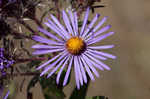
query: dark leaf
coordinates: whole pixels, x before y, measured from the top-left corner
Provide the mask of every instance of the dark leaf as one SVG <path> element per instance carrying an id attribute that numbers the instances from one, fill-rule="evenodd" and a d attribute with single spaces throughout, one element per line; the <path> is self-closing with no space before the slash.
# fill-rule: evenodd
<path id="1" fill-rule="evenodd" d="M 27 87 L 27 93 L 29 93 L 31 88 L 35 86 L 35 85 L 39 80 L 39 75 L 35 75 L 30 81 Z"/>
<path id="2" fill-rule="evenodd" d="M 40 78 L 40 82 L 43 92 L 45 99 L 64 99 L 65 98 L 65 94 L 63 92 L 63 88 L 64 87 L 60 86 L 57 85 L 55 80 L 56 76 L 57 75 L 54 75 L 49 78 L 43 77 Z"/>
<path id="3" fill-rule="evenodd" d="M 69 99 L 85 99 L 86 97 L 86 95 L 89 83 L 90 81 L 88 76 L 88 81 L 86 85 L 85 83 L 82 87 L 81 85 L 81 89 L 79 90 L 76 88 L 74 89 Z"/>
<path id="4" fill-rule="evenodd" d="M 31 68 L 35 66 L 37 66 L 42 62 L 39 60 L 35 60 L 33 61 L 32 61 L 26 65 L 30 68 Z"/>
<path id="5" fill-rule="evenodd" d="M 33 99 L 33 94 L 30 92 L 28 92 L 27 95 L 27 99 Z"/>
<path id="6" fill-rule="evenodd" d="M 78 23 L 78 27 L 81 27 L 83 23 L 84 22 L 80 21 Z"/>

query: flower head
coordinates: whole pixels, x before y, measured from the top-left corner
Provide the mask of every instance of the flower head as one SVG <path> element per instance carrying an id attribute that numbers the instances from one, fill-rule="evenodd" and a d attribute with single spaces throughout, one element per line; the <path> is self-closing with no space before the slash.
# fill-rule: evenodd
<path id="1" fill-rule="evenodd" d="M 9 60 L 5 58 L 4 53 L 4 49 L 2 48 L 0 48 L 0 73 L 2 76 L 6 74 L 7 67 L 8 69 L 14 62 L 14 60 Z"/>
<path id="2" fill-rule="evenodd" d="M 96 13 L 96 15 L 89 24 L 87 24 L 89 12 L 89 8 L 87 8 L 81 29 L 79 29 L 78 25 L 78 21 L 77 12 L 74 12 L 68 11 L 69 17 L 65 11 L 62 11 L 62 17 L 66 28 L 61 24 L 55 16 L 51 15 L 50 16 L 52 20 L 48 19 L 46 20 L 49 22 L 45 22 L 46 25 L 58 35 L 57 37 L 53 34 L 45 30 L 46 29 L 39 28 L 39 31 L 46 35 L 50 37 L 52 39 L 48 39 L 41 36 L 33 36 L 33 39 L 43 44 L 34 45 L 31 47 L 36 49 L 36 51 L 32 53 L 37 55 L 46 54 L 56 52 L 58 52 L 58 55 L 54 56 L 54 57 L 38 67 L 37 70 L 44 68 L 40 76 L 41 76 L 50 71 L 50 72 L 47 77 L 47 78 L 51 76 L 53 74 L 59 69 L 57 76 L 56 81 L 58 84 L 62 72 L 64 68 L 67 68 L 66 74 L 64 80 L 63 85 L 66 85 L 69 76 L 71 71 L 71 68 L 74 67 L 76 84 L 78 89 L 84 84 L 82 83 L 87 83 L 87 77 L 86 72 L 92 81 L 94 81 L 95 80 L 94 75 L 96 75 L 96 77 L 99 77 L 99 73 L 97 72 L 96 68 L 103 71 L 105 69 L 110 71 L 110 67 L 109 67 L 100 60 L 106 60 L 109 58 L 115 59 L 116 58 L 114 55 L 101 51 L 104 49 L 109 49 L 114 47 L 114 45 L 104 45 L 98 46 L 92 45 L 96 43 L 97 43 L 106 38 L 109 36 L 114 34 L 114 32 L 109 32 L 105 34 L 101 34 L 103 33 L 110 29 L 111 27 L 112 26 L 108 25 L 102 28 L 100 28 L 107 19 L 107 17 L 104 17 L 95 27 L 94 25 L 98 19 L 100 15 Z"/>

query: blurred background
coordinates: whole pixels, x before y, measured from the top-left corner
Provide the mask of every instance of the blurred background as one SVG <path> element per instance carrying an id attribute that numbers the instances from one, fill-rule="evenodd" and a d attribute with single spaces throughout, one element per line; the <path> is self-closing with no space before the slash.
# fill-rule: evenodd
<path id="1" fill-rule="evenodd" d="M 96 11 L 98 12 L 105 16 L 109 16 L 109 22 L 107 22 L 112 24 L 112 30 L 116 32 L 116 34 L 108 40 L 112 39 L 111 40 L 111 43 L 115 43 L 116 45 L 115 50 L 114 48 L 113 53 L 118 56 L 117 60 L 107 63 L 112 66 L 112 71 L 110 71 L 106 73 L 101 73 L 102 77 L 101 78 L 96 80 L 96 83 L 91 83 L 88 92 L 87 96 L 96 95 L 102 95 L 109 96 L 110 99 L 149 99 L 150 97 L 150 76 L 149 78 L 150 72 L 150 60 L 149 62 L 150 52 L 149 53 L 150 47 L 149 45 L 150 41 L 150 12 L 149 14 L 150 1 L 148 0 L 104 0 L 102 1 L 106 7 L 98 10 Z"/>
<path id="2" fill-rule="evenodd" d="M 110 16 L 105 24 L 111 24 L 112 26 L 111 31 L 115 31 L 115 35 L 112 36 L 107 39 L 103 40 L 104 41 L 100 44 L 115 44 L 115 49 L 114 47 L 111 51 L 110 49 L 109 52 L 117 56 L 117 60 L 110 60 L 106 62 L 105 63 L 109 65 L 112 69 L 111 71 L 103 71 L 105 72 L 100 71 L 100 78 L 96 78 L 96 82 L 90 82 L 87 93 L 87 97 L 96 96 L 106 96 L 110 99 L 150 99 L 150 63 L 150 45 L 149 47 L 150 41 L 150 10 L 149 12 L 150 6 L 150 0 L 101 0 L 101 2 L 100 3 L 96 3 L 93 5 L 103 5 L 106 7 L 95 9 L 95 13 L 90 15 L 91 19 L 96 13 L 100 13 L 102 18 L 105 16 Z M 21 93 L 19 87 L 16 88 L 16 94 L 17 94 L 14 99 L 26 99 L 26 91 L 28 83 L 32 77 L 32 76 L 28 77 L 24 76 L 26 77 L 20 77 L 14 78 L 14 85 L 20 85 L 20 81 L 26 80 L 25 81 Z M 44 99 L 41 88 L 39 83 L 37 83 L 31 90 L 33 93 L 33 99 Z M 64 89 L 64 91 L 66 95 L 66 99 L 69 99 L 69 95 L 70 96 L 72 91 L 75 87 L 74 76 L 72 75 L 70 83 Z M 37 16 L 41 16 L 41 11 L 37 12 Z M 27 40 L 26 41 L 27 43 L 31 43 L 32 44 L 33 43 Z M 30 48 L 30 45 L 26 47 Z M 28 23 L 32 24 L 32 22 Z M 35 25 L 35 29 L 37 28 Z M 34 28 L 34 23 L 33 26 Z M 25 31 L 27 30 L 22 30 Z"/>

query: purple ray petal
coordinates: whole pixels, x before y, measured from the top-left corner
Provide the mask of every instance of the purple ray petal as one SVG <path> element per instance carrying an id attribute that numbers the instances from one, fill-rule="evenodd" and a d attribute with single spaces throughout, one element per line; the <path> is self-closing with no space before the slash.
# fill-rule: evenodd
<path id="1" fill-rule="evenodd" d="M 39 27 L 38 30 L 44 34 L 50 37 L 51 38 L 52 38 L 60 42 L 61 42 L 63 41 L 51 33 L 46 30 Z"/>
<path id="2" fill-rule="evenodd" d="M 95 26 L 93 30 L 94 32 L 98 31 L 96 30 L 101 27 L 108 18 L 108 16 L 106 16 L 98 23 L 99 24 Z"/>
<path id="3" fill-rule="evenodd" d="M 39 49 L 51 49 L 64 48 L 64 46 L 55 46 L 45 45 L 35 44 L 37 45 L 33 45 L 32 48 Z"/>
<path id="4" fill-rule="evenodd" d="M 56 72 L 60 66 L 64 63 L 66 63 L 67 60 L 68 62 L 68 55 L 66 56 L 65 57 L 62 61 L 61 59 L 60 63 L 48 74 L 47 78 L 48 78 Z"/>
<path id="5" fill-rule="evenodd" d="M 61 48 L 60 49 L 56 49 L 46 50 L 37 50 L 32 53 L 34 55 L 40 55 L 50 53 L 61 51 L 65 50 Z"/>
<path id="6" fill-rule="evenodd" d="M 95 37 L 99 35 L 104 32 L 105 32 L 111 28 L 111 25 L 108 25 L 104 27 L 94 34 Z"/>
<path id="7" fill-rule="evenodd" d="M 92 73 L 87 65 L 85 61 L 86 61 L 82 55 L 80 58 L 82 60 L 82 64 L 83 63 L 86 70 L 88 74 L 92 81 L 95 81 L 95 79 Z"/>
<path id="8" fill-rule="evenodd" d="M 107 58 L 106 58 L 101 55 L 96 55 L 98 54 L 93 53 L 88 50 L 88 51 L 85 52 L 95 58 L 97 58 L 103 60 L 107 60 Z"/>
<path id="9" fill-rule="evenodd" d="M 109 32 L 109 33 L 102 35 L 96 38 L 91 40 L 92 41 L 89 41 L 87 45 L 88 45 L 99 42 L 100 41 L 114 34 L 114 32 Z"/>
<path id="10" fill-rule="evenodd" d="M 10 91 L 8 91 L 3 99 L 7 99 L 10 93 Z"/>
<path id="11" fill-rule="evenodd" d="M 60 69 L 57 75 L 56 81 L 57 85 L 59 82 L 60 76 L 64 68 L 68 62 L 69 58 L 69 56 L 65 61 L 63 65 Z"/>
<path id="12" fill-rule="evenodd" d="M 104 69 L 98 64 L 92 60 L 87 57 L 86 54 L 84 56 L 85 60 L 89 61 L 92 65 L 93 63 L 93 67 L 94 66 L 100 70 L 104 71 Z"/>
<path id="13" fill-rule="evenodd" d="M 101 15 L 97 14 L 96 15 L 92 20 L 91 22 L 86 29 L 82 36 L 84 38 L 87 34 L 92 28 L 95 23 L 99 17 Z"/>
<path id="14" fill-rule="evenodd" d="M 68 53 L 64 53 L 63 55 L 59 57 L 56 61 L 45 68 L 43 72 L 42 70 L 42 74 L 41 72 L 40 76 L 44 75 L 44 74 L 55 66 L 56 66 L 56 65 L 60 60 L 64 60 L 63 59 L 67 54 Z"/>
<path id="15" fill-rule="evenodd" d="M 61 23 L 60 25 L 60 23 L 56 17 L 51 14 L 52 15 L 50 15 L 53 20 L 59 27 L 63 32 L 64 34 L 67 38 L 70 38 L 70 35 L 69 34 L 65 29 Z"/>
<path id="16" fill-rule="evenodd" d="M 82 62 L 81 63 L 80 55 L 79 58 L 78 58 L 81 71 L 83 78 L 84 82 L 87 83 L 87 78 L 84 67 L 82 66 L 84 66 Z"/>
<path id="17" fill-rule="evenodd" d="M 64 53 L 66 56 L 66 52 L 64 51 L 60 53 L 48 61 L 43 64 L 37 67 L 39 68 L 35 69 L 38 70 L 49 64 L 51 62 L 55 60 L 60 56 L 62 55 L 62 57 Z"/>
<path id="18" fill-rule="evenodd" d="M 105 68 L 107 70 L 111 70 L 111 68 L 99 60 L 87 54 L 86 55 L 98 64 Z"/>
<path id="19" fill-rule="evenodd" d="M 86 65 L 87 63 L 89 67 L 96 76 L 97 77 L 99 77 L 99 74 L 95 68 L 94 68 L 92 63 L 88 61 L 84 61 L 86 62 Z M 83 55 L 84 60 L 85 59 L 84 56 L 86 55 Z"/>
<path id="20" fill-rule="evenodd" d="M 96 37 L 102 33 L 105 32 L 111 28 L 111 25 L 108 25 L 104 27 L 95 33 L 95 30 L 93 30 L 84 38 L 88 40 L 91 39 L 92 39 L 93 36 Z"/>
<path id="21" fill-rule="evenodd" d="M 69 9 L 68 13 L 69 11 L 69 16 L 71 21 L 74 33 L 73 34 L 75 37 L 77 35 L 75 27 L 75 19 L 73 14 Z"/>
<path id="22" fill-rule="evenodd" d="M 49 39 L 44 38 L 40 36 L 33 36 L 33 40 L 40 42 L 40 43 L 44 43 L 52 45 L 64 45 L 61 43 L 59 43 Z"/>
<path id="23" fill-rule="evenodd" d="M 63 19 L 66 26 L 70 34 L 73 34 L 73 31 L 68 17 L 65 11 L 63 9 L 62 13 L 63 15 Z"/>
<path id="24" fill-rule="evenodd" d="M 69 65 L 64 79 L 63 86 L 65 86 L 67 84 L 68 78 L 70 74 L 71 69 L 73 60 L 73 57 L 71 57 Z"/>
<path id="25" fill-rule="evenodd" d="M 97 29 L 101 27 L 107 19 L 108 17 L 107 16 L 105 17 L 98 23 L 99 24 L 94 27 L 94 29 L 84 38 L 88 41 L 90 38 L 91 40 L 94 36 L 94 34 L 97 30 Z"/>
<path id="26" fill-rule="evenodd" d="M 85 14 L 83 23 L 81 28 L 80 37 L 84 32 L 84 30 L 86 26 L 88 20 L 89 10 L 90 10 L 89 7 L 88 7 Z"/>
<path id="27" fill-rule="evenodd" d="M 79 63 L 78 59 L 78 55 L 75 60 L 76 64 L 77 65 L 75 65 L 78 73 L 81 86 L 83 85 L 83 80 L 81 72 Z"/>
<path id="28" fill-rule="evenodd" d="M 77 70 L 75 57 L 76 57 L 78 56 L 74 56 L 74 67 L 75 77 L 77 88 L 78 89 L 80 89 L 80 83 L 79 80 L 80 82 L 78 72 Z"/>
<path id="29" fill-rule="evenodd" d="M 102 46 L 90 46 L 87 48 L 99 50 L 105 49 L 109 49 L 114 47 L 114 45 L 104 45 Z"/>
<path id="30" fill-rule="evenodd" d="M 78 21 L 77 12 L 74 12 L 74 16 L 75 26 L 75 30 L 77 34 L 75 35 L 79 36 L 78 29 Z"/>
<path id="31" fill-rule="evenodd" d="M 46 24 L 46 25 L 55 32 L 61 37 L 64 39 L 66 39 L 66 38 L 63 33 L 58 26 L 57 27 L 55 23 L 53 23 L 50 19 L 46 19 L 49 21 L 44 23 Z"/>
<path id="32" fill-rule="evenodd" d="M 92 50 L 89 49 L 89 51 L 93 52 L 95 54 L 104 56 L 109 58 L 116 59 L 116 56 L 112 55 L 113 54 L 105 53 L 100 51 Z"/>
<path id="33" fill-rule="evenodd" d="M 99 74 L 95 68 L 94 68 L 92 64 L 89 66 L 93 72 L 96 76 L 98 78 L 99 78 Z"/>

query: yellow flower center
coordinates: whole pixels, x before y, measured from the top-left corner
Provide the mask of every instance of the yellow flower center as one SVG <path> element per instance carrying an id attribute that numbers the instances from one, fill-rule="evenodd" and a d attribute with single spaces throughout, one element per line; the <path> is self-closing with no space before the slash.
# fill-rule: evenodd
<path id="1" fill-rule="evenodd" d="M 66 43 L 66 47 L 69 52 L 74 55 L 78 55 L 82 53 L 85 49 L 85 47 L 86 47 L 84 42 L 81 38 L 77 37 L 73 37 L 69 39 Z"/>

